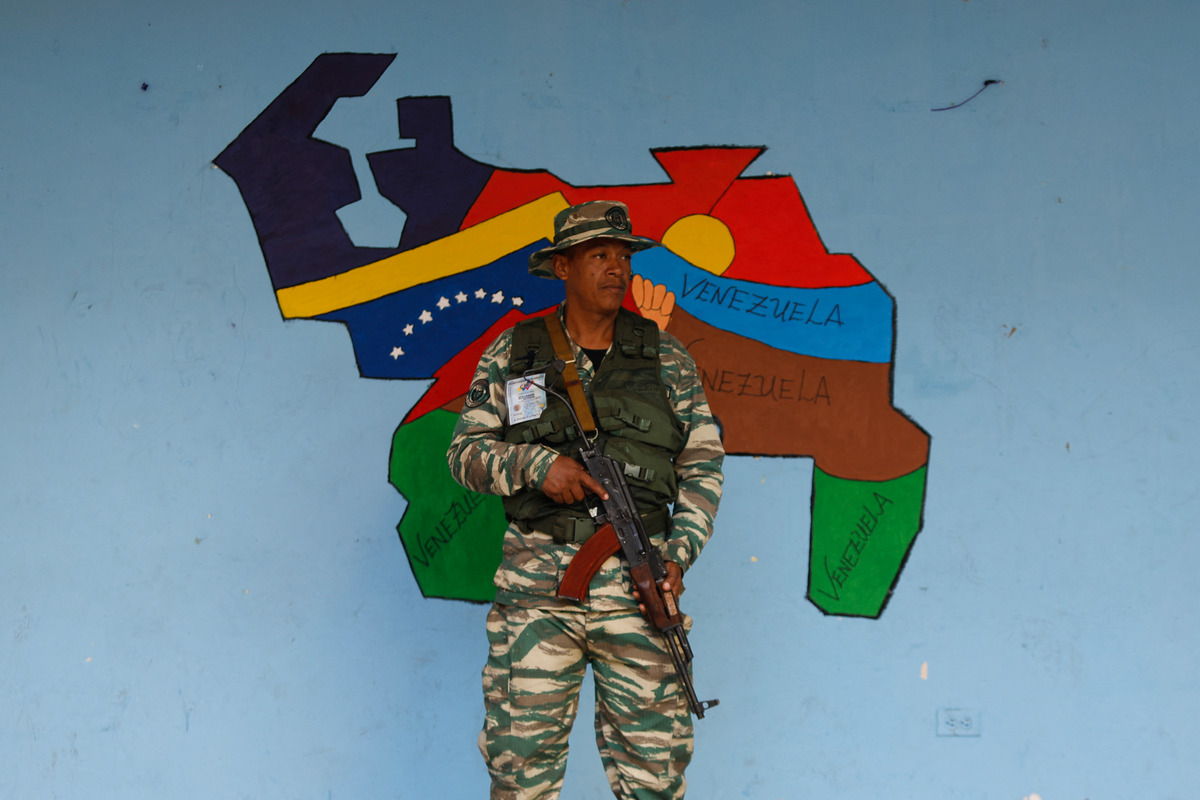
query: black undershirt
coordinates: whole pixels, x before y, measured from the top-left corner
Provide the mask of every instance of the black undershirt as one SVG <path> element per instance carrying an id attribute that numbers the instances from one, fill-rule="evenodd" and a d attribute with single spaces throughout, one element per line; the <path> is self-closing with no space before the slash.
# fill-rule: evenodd
<path id="1" fill-rule="evenodd" d="M 597 371 L 608 349 L 594 349 L 584 348 L 580 347 L 589 358 L 593 366 L 593 372 Z"/>

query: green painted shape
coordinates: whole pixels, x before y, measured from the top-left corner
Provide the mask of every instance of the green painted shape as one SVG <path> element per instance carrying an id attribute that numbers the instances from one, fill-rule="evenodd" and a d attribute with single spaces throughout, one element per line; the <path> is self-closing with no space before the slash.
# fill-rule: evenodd
<path id="1" fill-rule="evenodd" d="M 501 547 L 506 523 L 500 498 L 471 492 L 458 485 L 450 475 L 445 457 L 458 415 L 439 409 L 399 426 L 393 438 L 389 475 L 390 482 L 409 502 L 397 528 L 417 582 L 424 596 L 484 602 L 492 602 L 495 592 L 492 579 L 501 559 Z"/>
<path id="2" fill-rule="evenodd" d="M 882 613 L 921 525 L 927 468 L 923 466 L 908 475 L 885 481 L 863 481 L 838 478 L 814 467 L 812 527 L 807 598 L 826 614 L 877 618 Z"/>

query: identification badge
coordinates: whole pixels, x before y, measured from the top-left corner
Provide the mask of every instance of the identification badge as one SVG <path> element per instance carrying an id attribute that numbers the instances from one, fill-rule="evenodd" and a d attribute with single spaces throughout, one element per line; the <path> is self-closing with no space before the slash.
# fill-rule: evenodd
<path id="1" fill-rule="evenodd" d="M 507 383 L 506 388 L 509 424 L 513 425 L 539 418 L 546 406 L 546 392 L 539 386 L 544 385 L 545 373 L 519 378 L 510 379 Z"/>

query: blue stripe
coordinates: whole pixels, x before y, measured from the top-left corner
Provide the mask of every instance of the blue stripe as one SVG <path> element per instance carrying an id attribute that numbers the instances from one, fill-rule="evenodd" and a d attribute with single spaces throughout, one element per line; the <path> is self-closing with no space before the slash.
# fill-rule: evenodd
<path id="1" fill-rule="evenodd" d="M 636 255 L 633 271 L 675 292 L 677 305 L 707 324 L 755 340 L 784 351 L 821 358 L 879 363 L 891 361 L 893 329 L 893 300 L 877 282 L 854 286 L 809 289 L 777 286 L 721 277 L 695 267 L 662 247 Z"/>

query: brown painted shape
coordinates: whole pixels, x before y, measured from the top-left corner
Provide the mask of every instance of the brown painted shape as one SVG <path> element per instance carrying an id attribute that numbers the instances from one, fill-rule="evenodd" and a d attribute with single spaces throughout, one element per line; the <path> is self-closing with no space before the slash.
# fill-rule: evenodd
<path id="1" fill-rule="evenodd" d="M 457 415 L 461 413 L 465 403 L 466 394 L 462 394 L 449 401 L 441 406 L 441 409 Z"/>
<path id="2" fill-rule="evenodd" d="M 891 364 L 823 359 L 795 354 L 711 326 L 677 308 L 667 328 L 686 345 L 699 367 L 710 406 L 724 428 L 726 452 L 732 455 L 811 456 L 822 470 L 834 476 L 855 480 L 889 480 L 909 473 L 928 462 L 929 435 L 891 404 Z"/>

